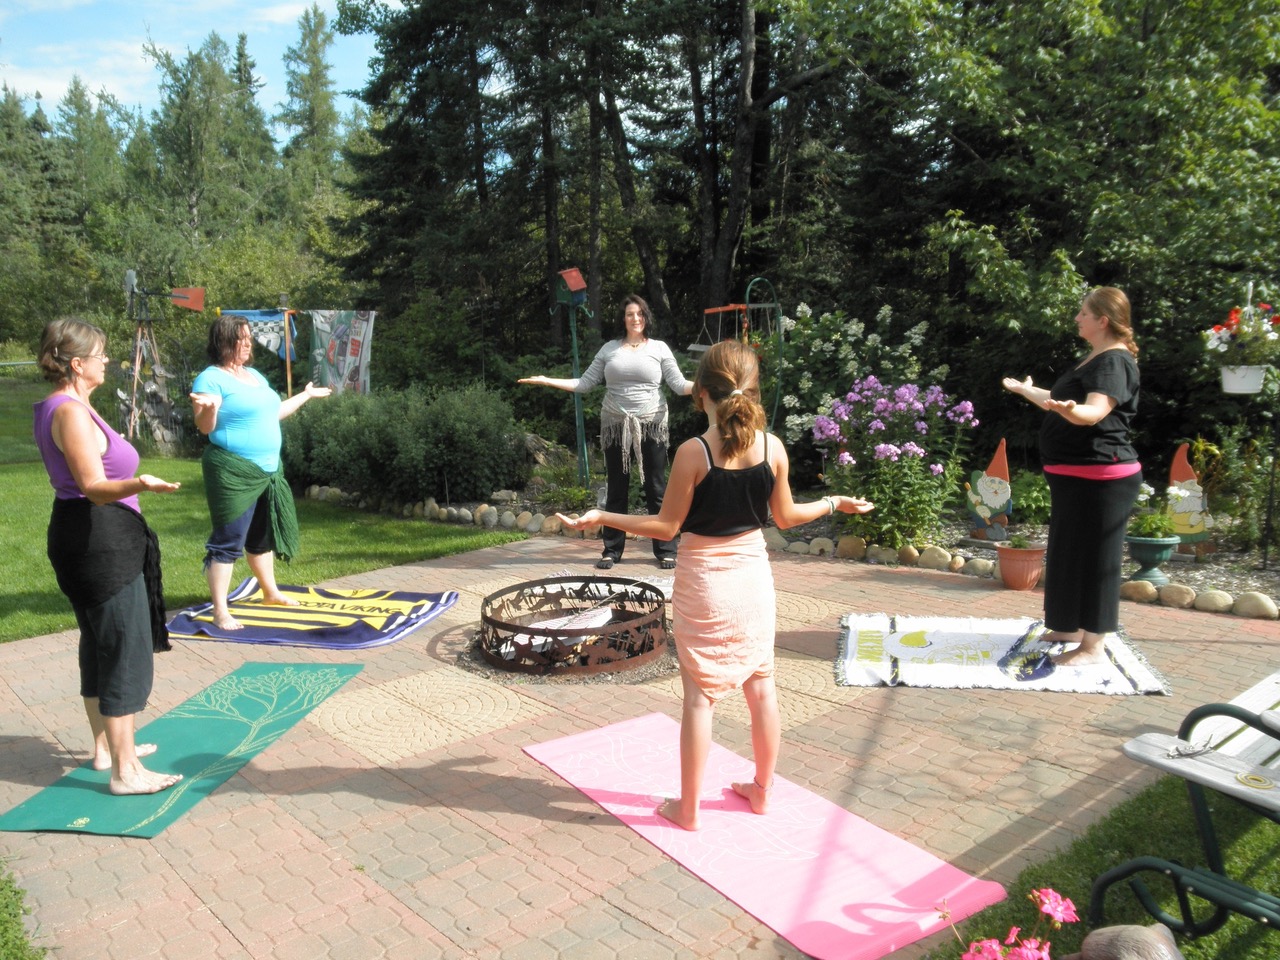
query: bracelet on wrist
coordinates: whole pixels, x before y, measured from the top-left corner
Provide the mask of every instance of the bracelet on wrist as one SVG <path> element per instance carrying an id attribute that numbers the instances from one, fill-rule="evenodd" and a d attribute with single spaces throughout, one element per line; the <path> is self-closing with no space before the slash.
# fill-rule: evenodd
<path id="1" fill-rule="evenodd" d="M 836 511 L 835 500 L 831 497 L 827 496 L 822 498 L 827 505 L 829 510 L 829 516 L 834 514 Z"/>

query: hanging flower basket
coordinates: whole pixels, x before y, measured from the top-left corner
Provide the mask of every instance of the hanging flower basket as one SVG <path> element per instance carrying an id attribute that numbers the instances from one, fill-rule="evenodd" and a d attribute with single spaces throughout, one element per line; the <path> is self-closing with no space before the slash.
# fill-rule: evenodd
<path id="1" fill-rule="evenodd" d="M 1267 365 L 1280 365 L 1280 311 L 1270 303 L 1254 301 L 1254 285 L 1249 283 L 1244 306 L 1233 307 L 1224 321 L 1203 332 L 1207 352 L 1214 361 L 1220 365 L 1222 389 L 1227 394 L 1257 394 L 1262 388 Z"/>
<path id="2" fill-rule="evenodd" d="M 1233 394 L 1257 394 L 1262 390 L 1266 367 L 1250 365 L 1248 366 L 1225 366 L 1220 368 L 1222 388 L 1224 393 Z"/>

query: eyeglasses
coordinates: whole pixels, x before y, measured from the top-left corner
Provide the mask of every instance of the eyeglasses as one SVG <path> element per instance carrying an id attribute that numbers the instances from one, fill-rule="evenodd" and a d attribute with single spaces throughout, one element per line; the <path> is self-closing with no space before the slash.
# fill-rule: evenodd
<path id="1" fill-rule="evenodd" d="M 93 354 L 91 355 L 85 355 L 79 358 L 82 359 L 99 359 L 105 366 L 109 361 L 109 357 L 104 354 Z"/>

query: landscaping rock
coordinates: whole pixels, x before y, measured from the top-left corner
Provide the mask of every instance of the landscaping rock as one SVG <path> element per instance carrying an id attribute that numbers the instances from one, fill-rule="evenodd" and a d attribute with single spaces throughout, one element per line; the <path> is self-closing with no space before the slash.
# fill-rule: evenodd
<path id="1" fill-rule="evenodd" d="M 834 543 L 830 538 L 818 537 L 812 540 L 809 545 L 809 551 L 811 555 L 830 556 L 836 547 Z"/>
<path id="2" fill-rule="evenodd" d="M 444 516 L 442 517 L 446 522 L 453 523 L 457 522 L 458 518 L 458 508 L 451 506 L 444 508 Z"/>
<path id="3" fill-rule="evenodd" d="M 335 487 L 328 487 L 325 497 L 325 502 L 337 504 L 341 502 L 344 495 L 342 489 Z"/>
<path id="4" fill-rule="evenodd" d="M 426 516 L 426 507 L 424 502 L 417 502 L 412 505 L 412 516 L 416 518 L 422 518 Z"/>
<path id="5" fill-rule="evenodd" d="M 492 493 L 489 499 L 496 503 L 514 503 L 518 501 L 519 497 L 516 492 L 509 490 L 500 490 Z"/>
<path id="6" fill-rule="evenodd" d="M 846 535 L 841 537 L 836 546 L 834 554 L 837 558 L 860 560 L 866 556 L 867 550 L 867 543 L 862 537 L 851 535 Z"/>
<path id="7" fill-rule="evenodd" d="M 315 498 L 322 501 L 327 498 L 329 487 L 326 485 L 322 485 L 316 488 L 316 494 Z"/>
<path id="8" fill-rule="evenodd" d="M 1222 613 L 1230 612 L 1234 604 L 1234 597 L 1222 590 L 1209 590 L 1198 594 L 1193 605 L 1195 609 L 1205 612 Z"/>
<path id="9" fill-rule="evenodd" d="M 540 528 L 541 533 L 547 535 L 559 535 L 563 529 L 563 523 L 554 515 L 544 519 Z"/>
<path id="10" fill-rule="evenodd" d="M 1154 584 L 1143 580 L 1132 580 L 1121 583 L 1120 592 L 1121 599 L 1143 603 L 1155 603 L 1159 598 L 1159 593 Z"/>
<path id="11" fill-rule="evenodd" d="M 973 558 L 964 563 L 961 572 L 967 575 L 979 577 L 986 577 L 993 576 L 995 567 L 995 562 L 991 560 L 983 558 Z"/>
<path id="12" fill-rule="evenodd" d="M 529 524 L 532 519 L 533 515 L 530 511 L 524 510 L 515 517 L 515 526 L 522 530 L 527 530 Z"/>
<path id="13" fill-rule="evenodd" d="M 492 509 L 488 504 L 481 504 L 476 507 L 473 516 L 474 522 L 479 526 L 482 522 L 482 515 Z"/>
<path id="14" fill-rule="evenodd" d="M 867 547 L 867 553 L 866 557 L 869 562 L 887 564 L 896 564 L 898 560 L 898 552 L 892 548 L 875 545 Z"/>
<path id="15" fill-rule="evenodd" d="M 916 566 L 919 560 L 920 553 L 912 544 L 904 544 L 897 552 L 896 558 L 899 563 L 908 566 Z"/>
<path id="16" fill-rule="evenodd" d="M 1186 610 L 1192 606 L 1196 598 L 1196 592 L 1190 587 L 1180 584 L 1172 583 L 1159 588 L 1159 600 L 1163 605 Z"/>
<path id="17" fill-rule="evenodd" d="M 508 510 L 502 513 L 499 521 L 502 527 L 508 530 L 516 528 L 518 521 L 517 517 L 512 511 Z"/>
<path id="18" fill-rule="evenodd" d="M 313 484 L 308 486 L 303 497 L 306 499 L 317 499 L 318 495 L 319 485 Z"/>
<path id="19" fill-rule="evenodd" d="M 1254 591 L 1249 591 L 1241 594 L 1236 600 L 1232 608 L 1232 613 L 1243 617 L 1274 620 L 1280 617 L 1280 613 L 1274 600 L 1265 594 Z"/>
<path id="20" fill-rule="evenodd" d="M 522 529 L 531 534 L 537 534 L 541 532 L 543 524 L 546 518 L 540 513 L 531 516 Z"/>
<path id="21" fill-rule="evenodd" d="M 474 517 L 470 510 L 466 508 L 458 508 L 456 515 L 457 522 L 462 524 L 471 525 L 474 521 Z"/>
<path id="22" fill-rule="evenodd" d="M 427 519 L 434 520 L 441 519 L 439 515 L 442 512 L 435 498 L 431 497 L 424 500 L 424 513 Z"/>
<path id="23" fill-rule="evenodd" d="M 949 552 L 935 545 L 928 545 L 919 553 L 918 564 L 921 568 L 935 570 L 945 570 L 949 568 L 953 558 Z"/>
<path id="24" fill-rule="evenodd" d="M 966 558 L 960 555 L 955 555 L 951 557 L 946 569 L 951 572 L 955 573 L 959 573 L 963 571 L 967 562 Z"/>
<path id="25" fill-rule="evenodd" d="M 810 548 L 809 544 L 803 541 L 796 541 L 789 544 L 786 549 L 786 552 L 796 554 L 806 555 L 810 553 Z"/>
<path id="26" fill-rule="evenodd" d="M 481 525 L 487 530 L 491 530 L 496 528 L 499 522 L 500 516 L 499 511 L 495 508 L 491 507 L 481 515 L 480 520 Z"/>
<path id="27" fill-rule="evenodd" d="M 1162 924 L 1155 924 L 1149 927 L 1134 925 L 1118 925 L 1100 928 L 1089 933 L 1081 943 L 1081 952 L 1067 956 L 1063 960 L 1138 960 L 1145 957 L 1154 960 L 1186 960 L 1179 950 L 1172 932 Z"/>
<path id="28" fill-rule="evenodd" d="M 763 533 L 767 549 L 774 551 L 785 551 L 788 546 L 788 541 L 778 528 L 774 527 L 765 527 Z"/>

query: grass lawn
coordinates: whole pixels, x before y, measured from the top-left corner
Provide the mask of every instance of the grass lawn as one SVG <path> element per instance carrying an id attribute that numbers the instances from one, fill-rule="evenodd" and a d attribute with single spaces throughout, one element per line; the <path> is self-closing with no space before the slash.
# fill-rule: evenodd
<path id="1" fill-rule="evenodd" d="M 33 375 L 11 373 L 0 378 L 0 464 L 39 461 L 39 454 L 34 442 L 32 432 L 32 405 L 45 397 L 49 393 L 50 385 Z"/>
<path id="2" fill-rule="evenodd" d="M 524 534 L 398 518 L 360 512 L 325 503 L 299 500 L 297 505 L 301 535 L 301 555 L 289 564 L 277 564 L 277 579 L 283 583 L 310 585 L 339 576 L 455 554 L 524 538 Z M 0 487 L 6 491 L 0 506 L 0 554 L 6 557 L 8 569 L 0 595 L 0 643 L 73 628 L 75 616 L 58 588 L 44 549 L 52 492 L 42 465 L 38 463 L 0 465 Z M 142 494 L 143 513 L 159 537 L 162 552 L 166 602 L 171 611 L 208 598 L 202 563 L 209 522 L 198 460 L 145 459 L 140 470 L 183 484 L 174 495 Z M 233 581 L 250 574 L 246 565 L 238 563 Z"/>
<path id="3" fill-rule="evenodd" d="M 14 884 L 12 876 L 5 869 L 0 869 L 0 958 L 7 960 L 38 960 L 47 956 L 46 950 L 32 946 L 26 934 L 22 919 L 26 911 L 23 891 Z"/>
<path id="4" fill-rule="evenodd" d="M 1013 926 L 1021 927 L 1023 935 L 1051 941 L 1054 959 L 1076 952 L 1088 930 L 1084 922 L 1093 880 L 1111 868 L 1137 856 L 1152 855 L 1190 865 L 1207 863 L 1198 840 L 1184 782 L 1167 776 L 1142 793 L 1119 806 L 1066 849 L 1044 862 L 1027 868 L 1007 890 L 1009 898 L 959 925 L 962 941 L 930 952 L 926 960 L 958 960 L 970 941 L 993 938 L 1003 941 Z M 1280 826 L 1223 797 L 1210 793 L 1210 802 L 1228 876 L 1270 893 L 1280 889 Z M 1178 942 L 1186 960 L 1272 960 L 1280 954 L 1280 934 L 1235 914 L 1222 929 L 1199 940 Z M 1032 889 L 1051 888 L 1073 901 L 1082 922 L 1064 925 L 1056 931 L 1044 926 L 1035 934 L 1036 910 L 1027 897 Z M 1106 925 L 1154 923 L 1124 882 L 1109 888 L 1104 913 Z M 1167 912 L 1179 917 L 1177 905 L 1168 885 L 1149 873 L 1142 877 Z M 1198 917 L 1205 918 L 1214 910 L 1203 902 L 1195 901 Z"/>

